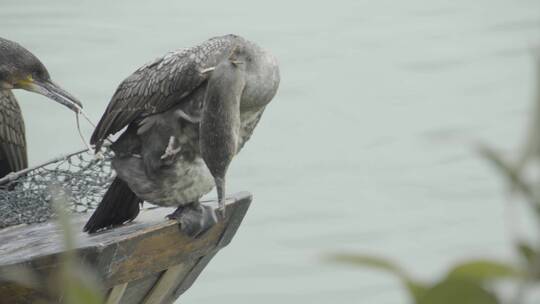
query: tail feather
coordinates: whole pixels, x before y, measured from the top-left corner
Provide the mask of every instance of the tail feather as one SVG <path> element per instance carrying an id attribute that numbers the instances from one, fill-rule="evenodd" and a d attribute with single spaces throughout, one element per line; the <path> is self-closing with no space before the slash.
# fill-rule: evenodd
<path id="1" fill-rule="evenodd" d="M 85 225 L 83 231 L 90 233 L 93 233 L 101 229 L 116 226 L 132 220 L 138 215 L 143 200 L 135 195 L 124 181 L 116 177 L 104 196 L 98 207 Z"/>

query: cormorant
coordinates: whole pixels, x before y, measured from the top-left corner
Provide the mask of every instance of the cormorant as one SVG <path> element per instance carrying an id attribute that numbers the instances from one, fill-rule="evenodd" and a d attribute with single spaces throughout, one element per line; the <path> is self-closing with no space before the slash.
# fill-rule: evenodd
<path id="1" fill-rule="evenodd" d="M 116 153 L 112 163 L 117 175 L 98 207 L 83 229 L 91 233 L 103 228 L 119 225 L 132 220 L 137 216 L 143 200 L 157 205 L 179 207 L 167 218 L 178 219 L 184 231 L 194 237 L 207 230 L 217 219 L 212 208 L 199 204 L 199 199 L 217 184 L 219 204 L 222 211 L 225 198 L 225 175 L 230 161 L 250 137 L 266 106 L 275 95 L 279 84 L 279 71 L 277 62 L 273 56 L 255 44 L 239 36 L 227 35 L 210 39 L 195 47 L 174 51 L 143 66 L 120 84 L 92 136 L 91 141 L 98 149 L 106 137 L 128 127 L 110 148 Z"/>
<path id="2" fill-rule="evenodd" d="M 54 83 L 51 79 L 47 70 L 37 57 L 17 43 L 0 37 L 0 178 L 11 172 L 22 170 L 28 166 L 24 123 L 19 105 L 11 89 L 22 89 L 43 95 L 60 103 L 78 113 L 82 107 L 81 103 L 74 97 Z"/>

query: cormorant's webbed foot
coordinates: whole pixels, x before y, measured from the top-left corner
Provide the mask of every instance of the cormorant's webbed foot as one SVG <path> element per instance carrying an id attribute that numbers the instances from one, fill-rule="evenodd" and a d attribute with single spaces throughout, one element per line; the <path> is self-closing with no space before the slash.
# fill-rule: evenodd
<path id="1" fill-rule="evenodd" d="M 210 229 L 218 221 L 215 213 L 212 207 L 197 202 L 184 206 L 180 206 L 172 213 L 166 216 L 169 219 L 173 219 L 178 221 L 183 232 L 191 238 L 196 238 Z"/>

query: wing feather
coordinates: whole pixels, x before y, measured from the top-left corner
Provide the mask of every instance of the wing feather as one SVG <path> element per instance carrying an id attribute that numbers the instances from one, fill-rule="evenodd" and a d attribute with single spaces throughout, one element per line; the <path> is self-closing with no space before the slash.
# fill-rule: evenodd
<path id="1" fill-rule="evenodd" d="M 137 70 L 120 84 L 112 98 L 105 112 L 92 135 L 91 143 L 99 145 L 106 137 L 119 131 L 131 123 L 146 116 L 163 112 L 184 101 L 186 96 L 193 92 L 207 80 L 208 76 L 200 72 L 204 69 L 215 65 L 226 57 L 234 45 L 241 38 L 232 35 L 213 38 L 195 47 L 171 52 L 160 58 L 156 59 Z"/>

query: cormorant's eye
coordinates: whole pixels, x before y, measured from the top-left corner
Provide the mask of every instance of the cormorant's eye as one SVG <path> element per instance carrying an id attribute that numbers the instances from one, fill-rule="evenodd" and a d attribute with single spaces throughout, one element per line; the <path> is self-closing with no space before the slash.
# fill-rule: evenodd
<path id="1" fill-rule="evenodd" d="M 48 77 L 46 72 L 42 70 L 36 70 L 30 75 L 35 79 L 47 79 Z"/>

